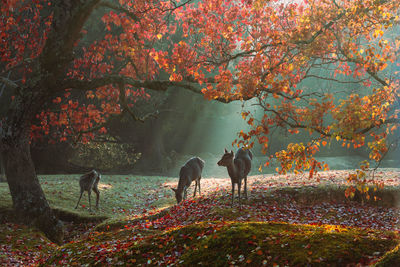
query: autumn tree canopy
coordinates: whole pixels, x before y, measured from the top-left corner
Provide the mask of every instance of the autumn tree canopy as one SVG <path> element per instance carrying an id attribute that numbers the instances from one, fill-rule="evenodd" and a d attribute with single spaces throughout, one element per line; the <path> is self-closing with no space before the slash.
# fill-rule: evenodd
<path id="1" fill-rule="evenodd" d="M 356 148 L 366 146 L 370 149 L 370 159 L 380 161 L 391 145 L 387 138 L 396 132 L 399 121 L 399 60 L 399 1 L 372 0 L 368 1 L 345 1 L 323 0 L 319 1 L 203 1 L 189 5 L 178 11 L 184 38 L 170 53 L 162 51 L 156 53 L 155 60 L 169 72 L 172 81 L 180 81 L 192 76 L 203 87 L 202 91 L 206 98 L 225 102 L 254 99 L 264 114 L 261 118 L 246 110 L 241 114 L 251 127 L 249 132 L 241 132 L 237 144 L 252 147 L 255 141 L 263 145 L 263 152 L 267 151 L 269 141 L 268 136 L 272 128 L 279 127 L 297 135 L 301 130 L 309 132 L 312 140 L 305 143 L 291 144 L 285 149 L 273 155 L 282 164 L 278 172 L 309 170 L 311 177 L 316 170 L 329 167 L 315 160 L 314 155 L 321 146 L 325 146 L 334 139 L 341 142 L 343 146 Z M 327 81 L 334 85 L 329 88 L 309 88 L 304 84 L 311 79 L 316 83 Z M 185 60 L 181 59 L 180 55 L 185 55 Z M 354 85 L 360 88 L 354 91 Z"/>
<path id="2" fill-rule="evenodd" d="M 0 149 L 5 162 L 7 179 L 17 213 L 36 224 L 55 240 L 60 238 L 58 224 L 49 207 L 38 182 L 29 152 L 29 141 L 47 134 L 55 141 L 73 140 L 87 142 L 97 133 L 105 133 L 107 120 L 126 114 L 139 121 L 145 119 L 134 112 L 135 100 L 148 97 L 147 90 L 164 91 L 172 87 L 203 93 L 207 99 L 224 102 L 253 100 L 264 113 L 260 118 L 248 110 L 241 114 L 251 127 L 250 131 L 241 133 L 237 144 L 252 147 L 256 141 L 262 145 L 265 153 L 268 145 L 271 128 L 280 127 L 294 134 L 302 130 L 310 132 L 311 141 L 292 145 L 274 155 L 281 163 L 280 172 L 306 170 L 311 174 L 325 166 L 314 159 L 314 154 L 333 139 L 354 147 L 368 146 L 371 151 L 370 158 L 379 161 L 389 148 L 387 137 L 395 132 L 398 124 L 399 84 L 397 68 L 400 41 L 397 36 L 399 19 L 399 2 L 392 0 L 343 1 L 327 0 L 304 1 L 230 0 L 139 0 L 135 1 L 65 0 L 1 0 L 0 33 L 0 100 L 7 110 L 1 114 L 1 130 Z M 304 84 L 309 79 L 343 84 L 343 77 L 349 77 L 346 82 L 359 85 L 358 89 L 342 94 L 335 88 L 307 88 Z M 85 101 L 77 101 L 76 94 L 85 95 Z"/>

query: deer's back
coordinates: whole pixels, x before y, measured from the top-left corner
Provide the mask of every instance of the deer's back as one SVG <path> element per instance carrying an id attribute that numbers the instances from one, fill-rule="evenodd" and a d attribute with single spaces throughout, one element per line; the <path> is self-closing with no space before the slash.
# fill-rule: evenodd
<path id="1" fill-rule="evenodd" d="M 189 159 L 182 167 L 180 171 L 180 179 L 186 179 L 190 182 L 195 179 L 196 179 L 201 176 L 202 170 L 204 166 L 204 161 L 197 157 L 192 157 L 194 158 Z"/>
<path id="2" fill-rule="evenodd" d="M 79 183 L 81 188 L 88 191 L 89 190 L 91 190 L 99 181 L 99 177 L 97 176 L 86 174 L 80 177 Z"/>
<path id="3" fill-rule="evenodd" d="M 235 164 L 239 170 L 242 177 L 247 176 L 251 169 L 251 161 L 253 157 L 252 153 L 250 150 L 246 150 L 242 148 L 241 148 L 236 152 L 235 159 Z"/>

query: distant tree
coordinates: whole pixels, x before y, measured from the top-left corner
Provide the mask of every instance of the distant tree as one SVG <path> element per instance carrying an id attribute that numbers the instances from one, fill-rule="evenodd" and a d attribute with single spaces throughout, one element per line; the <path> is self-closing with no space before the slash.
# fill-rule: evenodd
<path id="1" fill-rule="evenodd" d="M 132 169 L 132 167 L 140 157 L 142 154 L 137 152 L 132 145 L 126 143 L 122 143 L 114 138 L 105 135 L 104 139 L 99 139 L 83 144 L 79 145 L 69 160 L 73 165 L 82 167 L 83 168 L 96 168 L 101 171 L 116 171 L 114 170 L 122 171 Z"/>

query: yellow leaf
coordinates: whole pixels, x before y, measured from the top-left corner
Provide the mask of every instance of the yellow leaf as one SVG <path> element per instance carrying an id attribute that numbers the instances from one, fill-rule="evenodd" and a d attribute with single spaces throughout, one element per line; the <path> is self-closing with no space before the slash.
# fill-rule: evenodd
<path id="1" fill-rule="evenodd" d="M 157 34 L 157 38 L 160 39 L 162 38 L 162 34 Z"/>

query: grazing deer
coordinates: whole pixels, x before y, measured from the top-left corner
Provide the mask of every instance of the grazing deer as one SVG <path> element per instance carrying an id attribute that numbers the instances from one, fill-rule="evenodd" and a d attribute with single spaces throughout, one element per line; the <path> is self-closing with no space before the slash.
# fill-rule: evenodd
<path id="1" fill-rule="evenodd" d="M 197 186 L 199 190 L 199 195 L 201 195 L 200 186 L 200 182 L 203 166 L 204 168 L 204 161 L 197 157 L 193 157 L 186 162 L 184 166 L 180 168 L 179 180 L 177 189 L 171 188 L 175 193 L 175 196 L 178 204 L 182 201 L 182 192 L 183 194 L 183 199 L 186 199 L 187 191 L 188 188 L 191 184 L 194 179 L 195 181 L 195 188 L 193 197 L 195 198 Z"/>
<path id="2" fill-rule="evenodd" d="M 76 206 L 75 209 L 78 207 L 79 203 L 84 192 L 85 191 L 89 192 L 88 193 L 89 205 L 89 209 L 91 212 L 91 198 L 90 198 L 92 189 L 96 194 L 96 209 L 98 209 L 100 194 L 98 187 L 99 179 L 100 181 L 101 176 L 97 171 L 93 170 L 81 176 L 79 181 L 80 189 L 80 196 Z"/>
<path id="3" fill-rule="evenodd" d="M 229 152 L 224 148 L 224 154 L 217 164 L 221 166 L 227 167 L 228 173 L 231 179 L 232 187 L 232 197 L 231 204 L 233 207 L 234 192 L 235 184 L 238 184 L 239 205 L 241 208 L 241 183 L 244 178 L 244 186 L 245 196 L 247 200 L 247 176 L 250 171 L 251 167 L 251 161 L 253 156 L 251 151 L 240 148 L 236 153 L 235 158 L 233 151 Z"/>

